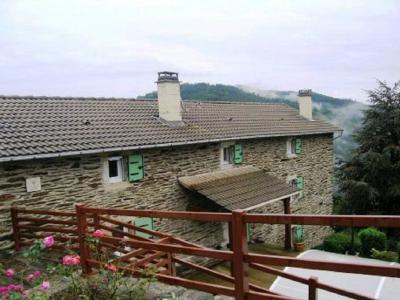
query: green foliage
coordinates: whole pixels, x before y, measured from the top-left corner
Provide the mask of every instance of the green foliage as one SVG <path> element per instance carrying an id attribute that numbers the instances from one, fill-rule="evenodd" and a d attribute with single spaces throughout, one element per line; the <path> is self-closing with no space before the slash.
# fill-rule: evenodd
<path id="1" fill-rule="evenodd" d="M 244 91 L 236 86 L 218 84 L 214 85 L 206 83 L 202 83 L 190 84 L 186 83 L 181 85 L 181 96 L 183 100 L 191 100 L 214 101 L 248 102 L 278 103 L 285 103 L 296 108 L 297 104 L 295 102 L 283 99 L 284 98 L 275 98 L 271 99 L 260 96 L 254 93 Z M 140 99 L 157 99 L 157 92 L 155 91 L 142 96 L 137 97 Z"/>
<path id="2" fill-rule="evenodd" d="M 381 251 L 374 249 L 372 249 L 371 252 L 371 258 L 377 259 L 385 261 L 394 262 L 397 260 L 397 256 L 396 252 L 388 251 Z"/>
<path id="3" fill-rule="evenodd" d="M 322 250 L 337 253 L 345 254 L 346 252 L 351 250 L 351 232 L 349 231 L 343 231 L 335 233 L 334 233 L 326 237 L 323 242 L 322 246 Z M 361 245 L 360 240 L 355 235 L 354 242 L 354 247 L 356 252 L 360 251 Z"/>
<path id="4" fill-rule="evenodd" d="M 366 257 L 370 257 L 372 253 L 372 249 L 378 250 L 382 251 L 386 249 L 387 238 L 385 233 L 375 228 L 371 227 L 359 231 L 358 236 L 361 242 L 361 254 Z"/>
<path id="5" fill-rule="evenodd" d="M 46 249 L 46 248 L 42 242 L 41 240 L 36 240 L 32 243 L 34 244 L 31 246 L 23 252 L 23 257 L 27 259 L 28 259 L 31 264 L 35 264 L 38 263 L 43 251 Z"/>
<path id="6" fill-rule="evenodd" d="M 378 88 L 369 92 L 369 99 L 372 104 L 365 112 L 362 128 L 356 133 L 355 138 L 359 145 L 350 161 L 340 168 L 340 188 L 342 196 L 339 206 L 342 213 L 371 214 L 400 214 L 400 81 L 390 88 L 385 82 L 379 82 Z"/>

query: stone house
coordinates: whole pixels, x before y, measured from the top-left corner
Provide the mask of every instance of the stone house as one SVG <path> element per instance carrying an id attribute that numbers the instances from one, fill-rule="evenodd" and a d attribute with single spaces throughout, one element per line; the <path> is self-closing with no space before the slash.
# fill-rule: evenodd
<path id="1" fill-rule="evenodd" d="M 341 129 L 325 122 L 312 119 L 311 95 L 308 90 L 299 93 L 300 112 L 282 104 L 181 101 L 178 73 L 160 72 L 158 80 L 158 100 L 137 100 L 133 99 L 0 96 L 0 235 L 7 236 L 10 231 L 9 206 L 20 206 L 60 210 L 72 210 L 74 203 L 85 203 L 92 206 L 168 210 L 228 211 L 239 208 L 252 212 L 282 213 L 291 206 L 291 213 L 330 214 L 332 205 L 333 145 L 334 134 Z M 189 240 L 211 247 L 225 246 L 227 242 L 227 228 L 225 224 L 214 223 L 182 222 L 138 218 L 131 221 L 140 226 L 173 233 Z M 285 228 L 280 225 L 251 226 L 249 230 L 249 240 L 282 243 Z M 311 245 L 320 242 L 324 232 L 322 228 L 306 227 L 304 231 L 307 243 Z"/>

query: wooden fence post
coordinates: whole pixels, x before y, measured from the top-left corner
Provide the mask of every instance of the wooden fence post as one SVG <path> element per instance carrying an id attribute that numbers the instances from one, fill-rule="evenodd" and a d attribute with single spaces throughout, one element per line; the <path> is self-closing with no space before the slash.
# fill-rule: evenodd
<path id="1" fill-rule="evenodd" d="M 233 270 L 235 281 L 234 280 L 235 292 L 235 300 L 245 300 L 246 295 L 249 291 L 248 274 L 248 264 L 244 260 L 244 255 L 248 253 L 246 225 L 243 220 L 245 213 L 243 210 L 236 210 L 232 212 L 232 216 L 233 248 Z"/>
<path id="2" fill-rule="evenodd" d="M 168 265 L 169 275 L 172 276 L 176 276 L 176 265 L 174 259 L 174 254 L 170 252 L 167 253 L 168 259 Z"/>
<path id="3" fill-rule="evenodd" d="M 93 216 L 94 230 L 100 229 L 99 228 L 100 222 L 99 217 L 100 216 L 96 213 L 94 213 Z"/>
<path id="4" fill-rule="evenodd" d="M 90 257 L 90 252 L 89 248 L 86 243 L 87 220 L 87 218 L 86 214 L 84 210 L 84 204 L 76 204 L 76 214 L 77 222 L 78 238 L 80 253 L 80 259 L 82 270 L 82 274 L 85 275 L 91 273 L 91 269 L 89 263 L 88 265 L 87 261 Z"/>
<path id="5" fill-rule="evenodd" d="M 11 216 L 13 231 L 13 237 L 15 250 L 18 251 L 20 250 L 20 234 L 18 218 L 18 208 L 16 207 L 11 207 Z"/>
<path id="6" fill-rule="evenodd" d="M 285 224 L 285 248 L 286 250 L 290 250 L 292 247 L 292 233 L 291 224 L 289 223 L 290 224 Z M 290 197 L 285 199 L 284 200 L 284 213 L 287 214 L 291 214 L 290 199 L 291 201 Z"/>
<path id="7" fill-rule="evenodd" d="M 318 296 L 317 295 L 317 288 L 318 278 L 313 276 L 311 276 L 308 281 L 309 281 L 308 286 L 308 292 L 309 296 L 308 299 L 311 300 L 317 300 Z"/>
<path id="8" fill-rule="evenodd" d="M 233 230 L 232 225 L 233 221 L 231 219 L 231 222 L 228 222 L 229 241 L 229 250 L 233 251 Z M 231 261 L 230 264 L 230 274 L 233 278 L 234 274 L 233 265 L 233 261 Z M 233 214 L 230 215 L 233 216 Z"/>

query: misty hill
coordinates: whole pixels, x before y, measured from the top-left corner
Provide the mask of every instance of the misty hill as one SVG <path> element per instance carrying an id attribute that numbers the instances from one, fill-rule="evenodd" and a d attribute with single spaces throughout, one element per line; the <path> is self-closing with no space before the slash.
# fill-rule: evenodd
<path id="1" fill-rule="evenodd" d="M 340 160 L 349 160 L 352 150 L 356 145 L 352 136 L 353 131 L 361 124 L 362 112 L 367 106 L 361 103 L 348 99 L 340 99 L 313 92 L 313 114 L 315 119 L 322 119 L 332 123 L 344 129 L 343 136 L 335 140 L 335 147 L 336 157 Z M 276 103 L 284 103 L 298 110 L 297 93 L 293 91 L 287 91 L 265 90 L 244 86 L 235 86 L 218 84 L 214 85 L 206 83 L 201 83 L 191 84 L 185 83 L 181 85 L 181 95 L 184 100 L 228 101 L 249 102 Z M 153 99 L 157 99 L 157 92 L 154 91 L 138 98 Z"/>

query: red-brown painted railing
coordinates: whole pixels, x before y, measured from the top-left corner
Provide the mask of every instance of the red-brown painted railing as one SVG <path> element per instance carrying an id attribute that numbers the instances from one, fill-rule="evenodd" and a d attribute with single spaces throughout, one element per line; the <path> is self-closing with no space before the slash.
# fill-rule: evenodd
<path id="1" fill-rule="evenodd" d="M 316 299 L 318 289 L 357 299 L 373 299 L 366 296 L 318 282 L 318 278 L 304 278 L 275 269 L 269 266 L 289 266 L 293 267 L 392 277 L 400 277 L 400 266 L 382 266 L 309 260 L 280 256 L 249 253 L 247 248 L 246 223 L 279 224 L 292 224 L 363 227 L 369 226 L 384 227 L 400 227 L 400 217 L 394 216 L 334 216 L 257 214 L 249 214 L 239 210 L 231 213 L 179 212 L 146 210 L 94 208 L 77 204 L 76 211 L 73 215 L 76 223 L 76 231 L 68 231 L 69 235 L 75 234 L 79 245 L 83 273 L 90 273 L 93 267 L 98 267 L 101 263 L 93 258 L 86 244 L 86 238 L 97 227 L 111 232 L 123 237 L 104 236 L 101 242 L 112 249 L 117 249 L 122 241 L 125 245 L 133 247 L 134 251 L 123 251 L 121 261 L 126 260 L 139 253 L 150 251 L 151 255 L 146 258 L 142 258 L 139 265 L 143 267 L 150 259 L 161 257 L 159 265 L 167 267 L 166 271 L 157 275 L 158 279 L 167 283 L 232 296 L 238 299 L 290 299 L 282 295 L 278 295 L 261 287 L 248 283 L 248 269 L 253 268 L 287 278 L 308 285 L 309 291 L 309 299 Z M 168 234 L 137 227 L 133 225 L 113 219 L 109 216 L 125 216 L 161 218 L 217 222 L 228 222 L 230 230 L 230 244 L 233 248 L 229 251 L 209 249 L 180 239 Z M 66 232 L 64 227 L 50 227 L 46 224 L 53 224 L 65 226 L 71 225 L 68 221 L 62 220 L 57 221 L 56 216 L 65 217 L 72 217 L 71 213 L 63 213 L 38 210 L 20 210 L 13 207 L 12 214 L 16 250 L 23 245 L 21 241 L 21 230 L 34 227 L 35 231 L 62 229 L 57 232 Z M 198 256 L 228 261 L 232 264 L 232 275 L 226 275 L 175 257 L 176 254 Z M 230 287 L 191 280 L 177 276 L 175 270 L 175 264 L 179 264 L 208 274 L 234 284 L 234 287 Z M 153 235 L 157 240 L 150 240 L 114 228 L 106 224 L 118 225 Z M 43 218 L 36 218 L 28 216 L 30 211 L 34 215 L 46 214 L 55 217 L 44 224 Z M 120 270 L 135 276 L 139 275 L 138 271 L 128 267 L 121 266 Z M 33 225 L 20 224 L 26 222 Z"/>

